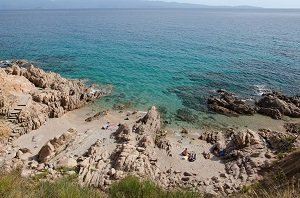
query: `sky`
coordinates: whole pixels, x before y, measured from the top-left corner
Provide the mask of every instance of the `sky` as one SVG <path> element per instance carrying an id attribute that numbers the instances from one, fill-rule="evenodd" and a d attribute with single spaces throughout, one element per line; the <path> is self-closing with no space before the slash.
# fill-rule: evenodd
<path id="1" fill-rule="evenodd" d="M 269 8 L 300 8 L 300 0 L 163 0 L 165 1 L 169 1 L 169 2 L 173 1 L 187 3 L 203 4 L 208 5 L 227 5 L 231 6 L 246 5 L 262 7 Z"/>
<path id="2" fill-rule="evenodd" d="M 44 8 L 48 9 L 55 8 L 108 8 L 125 8 L 154 7 L 184 7 L 184 5 L 172 4 L 153 2 L 157 0 L 100 0 L 0 0 L 0 9 L 29 9 Z M 159 0 L 158 1 L 172 2 L 187 3 L 207 5 L 216 6 L 237 6 L 244 5 L 261 7 L 268 8 L 300 8 L 300 0 Z"/>

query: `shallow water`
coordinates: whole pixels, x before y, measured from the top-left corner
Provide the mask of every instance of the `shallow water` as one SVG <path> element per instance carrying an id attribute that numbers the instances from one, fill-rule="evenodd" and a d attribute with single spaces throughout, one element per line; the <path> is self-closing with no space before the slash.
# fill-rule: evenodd
<path id="1" fill-rule="evenodd" d="M 91 82 L 106 84 L 112 84 L 114 88 L 113 94 L 100 101 L 101 106 L 111 107 L 116 103 L 132 103 L 131 108 L 147 109 L 150 105 L 156 105 L 167 112 L 166 117 L 173 121 L 175 112 L 181 108 L 186 108 L 197 114 L 201 123 L 214 118 L 206 114 L 205 98 L 217 89 L 222 88 L 232 91 L 246 97 L 257 95 L 270 88 L 275 88 L 283 91 L 288 94 L 300 94 L 300 10 L 214 10 L 210 9 L 180 10 L 109 10 L 82 10 L 4 11 L 0 11 L 0 59 L 22 58 L 32 60 L 45 69 L 57 72 L 67 77 L 85 79 Z"/>

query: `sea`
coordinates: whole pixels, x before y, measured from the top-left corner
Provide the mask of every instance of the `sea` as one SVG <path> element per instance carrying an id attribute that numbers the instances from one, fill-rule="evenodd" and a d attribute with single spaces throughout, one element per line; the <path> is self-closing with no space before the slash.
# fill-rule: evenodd
<path id="1" fill-rule="evenodd" d="M 182 121 L 177 117 L 180 112 L 198 120 L 214 119 L 212 114 L 207 110 L 206 99 L 220 89 L 225 89 L 245 98 L 249 99 L 258 96 L 271 89 L 275 89 L 291 95 L 300 94 L 300 10 L 294 9 L 289 10 L 271 9 L 87 9 L 83 10 L 0 10 L 0 60 L 19 59 L 26 59 L 46 70 L 56 72 L 65 77 L 81 79 L 89 83 L 95 83 L 105 85 L 111 85 L 113 89 L 112 93 L 96 102 L 101 108 L 111 108 L 123 104 L 129 108 L 146 110 L 153 105 L 157 106 L 166 119 L 176 123 Z"/>

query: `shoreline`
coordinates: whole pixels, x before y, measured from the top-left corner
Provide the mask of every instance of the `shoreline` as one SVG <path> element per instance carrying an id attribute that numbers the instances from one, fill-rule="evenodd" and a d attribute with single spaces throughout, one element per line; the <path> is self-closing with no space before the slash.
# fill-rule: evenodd
<path id="1" fill-rule="evenodd" d="M 166 188 L 186 187 L 191 188 L 214 195 L 228 195 L 241 190 L 243 186 L 261 178 L 259 171 L 275 161 L 282 148 L 281 142 L 290 139 L 296 135 L 288 131 L 282 126 L 287 120 L 274 120 L 268 117 L 257 114 L 250 116 L 229 117 L 217 114 L 210 118 L 212 124 L 220 123 L 228 125 L 214 128 L 214 124 L 200 128 L 183 125 L 175 126 L 165 123 L 158 110 L 154 105 L 147 112 L 132 110 L 126 107 L 116 110 L 108 109 L 97 102 L 98 95 L 90 95 L 90 89 L 76 80 L 65 79 L 54 73 L 46 73 L 31 66 L 26 69 L 13 66 L 1 73 L 0 80 L 5 80 L 4 92 L 8 97 L 2 101 L 2 114 L 11 116 L 11 108 L 16 102 L 14 96 L 18 99 L 17 104 L 25 98 L 29 100 L 25 105 L 25 110 L 21 109 L 13 120 L 22 127 L 30 126 L 29 131 L 13 132 L 14 137 L 5 144 L 1 144 L 0 163 L 5 169 L 10 170 L 19 166 L 23 167 L 22 175 L 28 177 L 39 174 L 44 171 L 49 172 L 45 179 L 53 180 L 65 176 L 59 171 L 59 167 L 65 167 L 77 169 L 79 184 L 97 187 L 104 191 L 108 189 L 111 183 L 132 174 L 144 178 L 149 178 Z M 181 154 L 186 147 L 190 153 L 195 153 L 193 160 Z M 215 147 L 220 151 L 226 151 L 225 157 L 215 153 Z M 293 143 L 288 142 L 288 146 L 297 147 L 298 136 Z M 300 119 L 290 119 L 289 121 L 300 123 Z M 107 130 L 103 129 L 108 122 L 110 126 Z M 37 111 L 29 111 L 34 108 L 38 107 Z M 23 111 L 27 113 L 22 117 Z"/>

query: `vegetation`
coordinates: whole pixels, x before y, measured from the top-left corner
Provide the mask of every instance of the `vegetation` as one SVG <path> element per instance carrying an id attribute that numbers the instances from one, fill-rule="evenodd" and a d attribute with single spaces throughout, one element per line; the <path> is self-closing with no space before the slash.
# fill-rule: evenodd
<path id="1" fill-rule="evenodd" d="M 84 187 L 80 187 L 76 182 L 75 177 L 66 177 L 58 180 L 54 182 L 46 181 L 37 181 L 36 178 L 22 178 L 20 175 L 20 171 L 16 170 L 9 173 L 0 172 L 0 197 L 3 198 L 51 198 L 97 198 L 104 197 L 102 193 L 96 189 Z"/>
<path id="2" fill-rule="evenodd" d="M 153 182 L 148 180 L 141 181 L 139 178 L 131 176 L 128 177 L 120 181 L 113 184 L 112 185 L 109 192 L 109 197 L 114 198 L 148 198 L 195 198 L 200 197 L 200 194 L 187 190 L 182 190 L 168 191 L 163 189 L 158 186 Z"/>
<path id="3" fill-rule="evenodd" d="M 120 198 L 154 198 L 158 197 L 163 198 L 196 198 L 201 196 L 197 193 L 185 190 L 167 191 L 159 187 L 153 182 L 146 180 L 142 181 L 136 177 L 130 176 L 118 182 L 113 183 L 107 195 L 91 187 L 82 187 L 78 185 L 74 176 L 59 179 L 54 182 L 37 180 L 37 178 L 22 178 L 19 171 L 16 170 L 9 173 L 0 172 L 0 197 L 3 198 L 50 198 L 99 198 L 103 197 Z"/>

